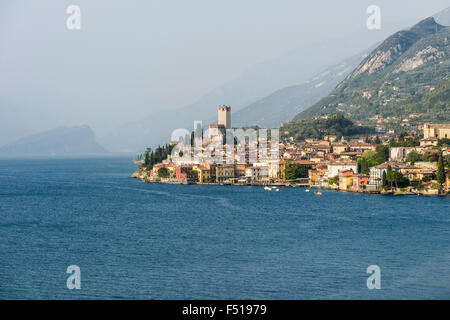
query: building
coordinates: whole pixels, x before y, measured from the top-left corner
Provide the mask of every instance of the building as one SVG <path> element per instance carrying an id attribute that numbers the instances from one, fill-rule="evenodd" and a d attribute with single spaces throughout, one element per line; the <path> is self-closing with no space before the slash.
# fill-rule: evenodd
<path id="1" fill-rule="evenodd" d="M 315 186 L 325 186 L 326 188 L 328 181 L 329 180 L 325 178 L 326 173 L 328 169 L 327 165 L 323 165 L 319 164 L 312 169 L 308 170 L 308 177 L 310 181 L 310 185 Z"/>
<path id="2" fill-rule="evenodd" d="M 181 165 L 176 168 L 176 179 L 179 180 L 185 181 L 189 183 L 193 183 L 198 181 L 198 174 L 197 172 L 193 170 L 192 166 L 187 166 Z"/>
<path id="3" fill-rule="evenodd" d="M 205 183 L 210 183 L 214 181 L 212 181 L 211 166 L 208 164 L 201 164 L 199 165 L 194 165 L 192 169 L 193 171 L 197 172 L 198 182 L 202 184 Z"/>
<path id="4" fill-rule="evenodd" d="M 441 139 L 448 138 L 450 139 L 450 124 L 424 124 L 423 129 L 423 131 L 424 139 L 433 138 Z"/>
<path id="5" fill-rule="evenodd" d="M 369 181 L 371 185 L 381 186 L 382 182 L 383 174 L 385 171 L 387 174 L 387 170 L 390 165 L 393 171 L 399 171 L 403 168 L 407 167 L 409 165 L 397 162 L 386 162 L 384 163 L 370 168 L 370 181 Z"/>
<path id="6" fill-rule="evenodd" d="M 327 165 L 327 169 L 326 176 L 327 178 L 331 178 L 335 177 L 339 175 L 339 171 L 346 170 L 350 170 L 354 172 L 354 173 L 358 173 L 358 166 L 357 162 L 353 161 L 330 161 Z"/>
<path id="7" fill-rule="evenodd" d="M 248 180 L 253 181 L 257 181 L 259 182 L 263 180 L 268 180 L 269 175 L 269 171 L 268 166 L 250 166 L 246 168 L 245 175 Z"/>
<path id="8" fill-rule="evenodd" d="M 216 178 L 216 182 L 221 183 L 226 182 L 224 181 L 230 180 L 235 178 L 235 169 L 234 165 L 226 164 L 222 164 L 224 165 L 220 165 L 216 166 L 216 175 L 215 173 Z"/>
<path id="9" fill-rule="evenodd" d="M 226 129 L 231 129 L 231 108 L 232 107 L 223 105 L 218 107 L 218 123 L 219 125 L 223 125 L 225 128 Z"/>
<path id="10" fill-rule="evenodd" d="M 219 106 L 218 109 L 218 123 L 216 124 L 210 124 L 209 127 L 208 134 L 208 138 L 211 140 L 216 137 L 218 136 L 222 136 L 223 143 L 227 142 L 226 141 L 226 131 L 227 129 L 231 129 L 231 107 L 227 106 Z"/>
<path id="11" fill-rule="evenodd" d="M 209 127 L 208 134 L 208 138 L 211 139 L 220 135 L 222 136 L 224 142 L 226 138 L 226 129 L 224 125 L 218 124 L 210 124 Z"/>
<path id="12" fill-rule="evenodd" d="M 354 191 L 358 191 L 365 190 L 370 181 L 370 179 L 369 175 L 359 174 L 355 174 L 353 177 L 353 183 L 352 190 Z"/>
<path id="13" fill-rule="evenodd" d="M 343 171 L 339 171 L 339 190 L 348 190 L 352 189 L 353 185 L 353 178 L 355 174 L 352 170 L 341 170 Z"/>
<path id="14" fill-rule="evenodd" d="M 415 149 L 414 148 L 404 147 L 391 147 L 390 150 L 390 160 L 393 161 L 399 161 L 404 160 L 411 151 Z"/>
<path id="15" fill-rule="evenodd" d="M 269 178 L 274 179 L 275 179 L 279 178 L 280 174 L 280 171 L 279 160 L 273 160 L 267 162 L 268 166 L 268 174 Z"/>
<path id="16" fill-rule="evenodd" d="M 438 138 L 430 137 L 429 138 L 425 138 L 420 140 L 420 146 L 424 147 L 431 146 L 437 146 L 439 141 L 438 142 Z"/>
<path id="17" fill-rule="evenodd" d="M 424 180 L 427 176 L 430 181 L 436 171 L 433 169 L 425 169 L 414 166 L 405 166 L 404 168 L 400 169 L 400 172 L 411 181 L 417 181 L 419 182 Z"/>
<path id="18" fill-rule="evenodd" d="M 332 149 L 333 147 L 333 153 L 337 154 L 341 154 L 341 153 L 349 151 L 349 148 L 347 144 L 333 144 Z"/>

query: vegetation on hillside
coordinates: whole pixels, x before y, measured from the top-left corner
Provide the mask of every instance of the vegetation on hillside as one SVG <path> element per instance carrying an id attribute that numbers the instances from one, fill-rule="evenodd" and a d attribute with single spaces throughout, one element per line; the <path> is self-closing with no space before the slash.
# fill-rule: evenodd
<path id="1" fill-rule="evenodd" d="M 434 22 L 431 17 L 418 24 L 410 30 L 398 32 L 386 40 L 365 59 L 353 73 L 325 98 L 296 116 L 295 120 L 312 117 L 319 114 L 341 112 L 349 119 L 366 120 L 372 116 L 379 114 L 385 117 L 397 117 L 404 118 L 413 113 L 425 114 L 427 121 L 444 122 L 450 120 L 450 108 L 448 107 L 450 99 L 450 40 L 450 27 L 444 27 Z"/>
<path id="2" fill-rule="evenodd" d="M 336 135 L 339 140 L 342 137 L 348 137 L 358 135 L 369 134 L 373 132 L 372 128 L 355 125 L 352 121 L 346 118 L 341 113 L 334 113 L 334 114 L 307 119 L 298 120 L 289 123 L 285 126 L 281 128 L 281 134 L 284 139 L 292 137 L 297 141 L 302 141 L 309 138 L 314 139 L 323 139 L 325 135 Z"/>

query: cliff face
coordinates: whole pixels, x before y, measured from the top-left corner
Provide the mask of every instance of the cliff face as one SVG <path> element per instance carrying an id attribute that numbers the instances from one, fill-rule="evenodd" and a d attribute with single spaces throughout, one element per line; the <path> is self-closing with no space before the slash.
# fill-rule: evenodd
<path id="1" fill-rule="evenodd" d="M 105 154 L 106 150 L 97 143 L 93 132 L 89 126 L 78 126 L 73 128 L 59 127 L 51 130 L 26 137 L 19 140 L 13 143 L 0 147 L 0 156 L 61 156 L 84 155 L 92 155 Z"/>

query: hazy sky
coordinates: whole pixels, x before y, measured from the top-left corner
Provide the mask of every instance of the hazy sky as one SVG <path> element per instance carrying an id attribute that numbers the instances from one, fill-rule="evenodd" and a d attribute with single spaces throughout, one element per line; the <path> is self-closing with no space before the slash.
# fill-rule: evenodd
<path id="1" fill-rule="evenodd" d="M 366 8 L 373 3 L 382 9 L 382 28 L 387 28 L 395 21 L 418 21 L 447 7 L 449 0 L 370 0 L 347 0 L 343 1 L 325 0 L 304 1 L 296 0 L 229 0 L 225 1 L 205 0 L 160 0 L 156 1 L 140 0 L 0 0 L 0 145 L 28 134 L 62 125 L 89 124 L 98 135 L 104 134 L 113 128 L 126 122 L 141 118 L 159 109 L 180 107 L 189 104 L 218 86 L 236 77 L 246 69 L 258 63 L 278 57 L 305 44 L 345 36 L 364 29 L 367 17 Z M 81 30 L 70 31 L 66 28 L 67 8 L 71 3 L 81 7 Z"/>

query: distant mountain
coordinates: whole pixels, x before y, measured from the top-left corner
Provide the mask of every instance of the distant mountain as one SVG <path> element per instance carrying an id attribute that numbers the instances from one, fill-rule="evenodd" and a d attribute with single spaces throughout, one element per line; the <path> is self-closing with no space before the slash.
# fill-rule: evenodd
<path id="1" fill-rule="evenodd" d="M 338 39 L 321 39 L 316 43 L 305 43 L 299 48 L 272 60 L 259 63 L 248 69 L 243 71 L 241 75 L 234 79 L 225 83 L 193 103 L 189 103 L 177 109 L 157 112 L 150 114 L 136 114 L 136 121 L 124 125 L 113 130 L 109 134 L 99 137 L 99 142 L 109 150 L 121 152 L 141 152 L 144 147 L 165 144 L 170 138 L 171 132 L 178 128 L 192 129 L 194 120 L 202 120 L 204 124 L 217 122 L 217 106 L 222 104 L 231 105 L 233 113 L 242 109 L 282 88 L 304 83 L 322 71 L 328 66 L 336 65 L 359 52 L 385 38 L 389 30 L 395 30 L 405 23 L 403 22 L 397 24 L 391 24 L 378 32 L 370 32 L 366 29 L 358 31 L 351 35 L 345 35 Z M 293 104 L 294 108 L 301 104 L 307 106 L 320 99 L 322 93 L 317 93 L 306 84 L 304 88 L 293 94 L 297 96 Z M 270 106 L 267 106 L 267 124 L 275 124 L 294 115 L 290 105 L 280 113 L 287 112 L 289 117 L 282 115 L 278 120 L 276 114 L 278 107 L 275 103 L 270 111 Z M 260 119 L 249 117 L 248 123 L 257 123 Z M 303 103 L 302 93 L 311 94 L 311 98 L 306 97 Z M 239 119 L 233 115 L 232 124 L 235 127 L 235 121 Z M 287 98 L 289 98 L 290 90 L 286 90 Z M 246 124 L 248 121 L 243 121 L 238 124 Z M 289 103 L 283 100 L 282 104 Z M 259 112 L 265 112 L 262 108 Z M 332 87 L 327 88 L 330 92 Z"/>
<path id="2" fill-rule="evenodd" d="M 375 46 L 363 52 L 345 60 L 321 72 L 302 84 L 291 86 L 278 90 L 267 96 L 232 114 L 233 120 L 233 126 L 240 127 L 255 125 L 262 127 L 279 127 L 281 123 L 289 121 L 297 114 L 318 101 L 332 91 L 374 48 Z"/>
<path id="3" fill-rule="evenodd" d="M 326 97 L 297 115 L 294 120 L 302 119 L 326 113 L 342 112 L 350 119 L 364 120 L 376 114 L 404 117 L 412 113 L 425 113 L 432 114 L 432 120 L 450 121 L 450 112 L 448 94 L 445 90 L 450 74 L 450 27 L 443 26 L 435 22 L 434 18 L 430 17 L 417 24 L 410 29 L 398 32 L 388 38 L 367 57 L 361 63 L 355 70 Z"/>
<path id="4" fill-rule="evenodd" d="M 89 126 L 84 125 L 70 128 L 60 127 L 44 132 L 29 136 L 21 139 L 13 143 L 8 144 L 0 148 L 0 156 L 60 156 L 83 155 L 93 155 L 106 153 L 106 150 L 96 142 L 94 134 Z"/>
<path id="5" fill-rule="evenodd" d="M 445 9 L 433 16 L 436 22 L 441 25 L 446 26 L 450 26 L 450 7 L 449 7 Z"/>

